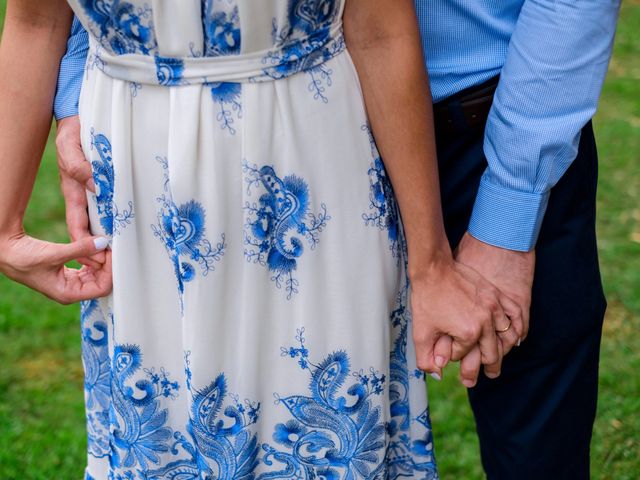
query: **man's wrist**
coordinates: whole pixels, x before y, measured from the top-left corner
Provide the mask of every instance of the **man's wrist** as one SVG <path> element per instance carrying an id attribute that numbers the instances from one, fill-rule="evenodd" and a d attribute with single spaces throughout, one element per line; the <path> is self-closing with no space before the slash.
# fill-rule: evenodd
<path id="1" fill-rule="evenodd" d="M 482 178 L 471 217 L 468 230 L 473 237 L 487 244 L 510 250 L 525 252 L 532 250 L 535 246 L 540 230 L 548 202 L 549 192 L 540 193 L 524 192 L 498 185 L 489 180 L 489 176 L 486 172 Z"/>

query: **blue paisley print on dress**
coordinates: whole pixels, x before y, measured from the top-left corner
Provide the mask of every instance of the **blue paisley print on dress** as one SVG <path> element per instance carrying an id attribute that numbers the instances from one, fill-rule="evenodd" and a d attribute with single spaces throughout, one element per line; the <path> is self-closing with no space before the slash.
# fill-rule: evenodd
<path id="1" fill-rule="evenodd" d="M 175 399 L 180 385 L 171 379 L 162 368 L 159 373 L 152 369 L 144 369 L 145 378 L 133 379 L 142 367 L 142 351 L 138 345 L 115 345 L 111 370 L 111 389 L 112 401 L 110 413 L 111 435 L 111 448 L 110 463 L 112 468 L 123 469 L 131 468 L 140 471 L 147 471 L 151 465 L 160 464 L 160 456 L 170 450 L 171 429 L 165 425 L 168 417 L 168 410 L 162 406 L 161 399 Z"/>
<path id="2" fill-rule="evenodd" d="M 230 55 L 238 55 L 241 51 L 241 35 L 239 11 L 233 0 L 202 0 L 202 10 L 205 42 L 204 55 L 212 57 Z M 219 108 L 216 117 L 222 129 L 232 135 L 236 134 L 235 122 L 242 117 L 242 109 L 240 101 L 242 84 L 229 82 L 218 82 L 216 83 L 206 83 L 210 88 L 211 95 L 213 100 Z"/>
<path id="3" fill-rule="evenodd" d="M 106 320 L 102 314 L 97 300 L 81 302 L 82 358 L 85 374 L 84 382 L 88 447 L 88 454 L 96 458 L 107 457 L 110 451 L 108 440 L 109 436 L 109 410 L 111 401 L 110 366 L 111 361 L 109 356 L 108 343 L 108 326 Z"/>
<path id="4" fill-rule="evenodd" d="M 241 48 L 241 37 L 240 20 L 238 8 L 232 0 L 202 0 L 202 11 L 204 31 L 205 49 L 205 56 L 212 56 L 235 55 L 240 54 Z"/>
<path id="5" fill-rule="evenodd" d="M 119 232 L 119 230 L 129 224 L 135 216 L 133 209 L 133 203 L 129 200 L 128 209 L 120 210 L 114 202 L 115 176 L 113 163 L 111 143 L 105 135 L 101 134 L 94 134 L 93 128 L 91 132 L 92 136 L 91 150 L 97 151 L 99 158 L 91 161 L 93 179 L 96 186 L 96 199 L 98 214 L 100 218 L 100 222 L 106 234 L 110 236 Z"/>
<path id="6" fill-rule="evenodd" d="M 218 105 L 219 109 L 216 118 L 220 124 L 222 130 L 225 130 L 232 135 L 236 134 L 235 122 L 242 117 L 242 110 L 241 99 L 242 87 L 241 83 L 224 82 L 219 83 L 211 83 L 207 84 L 211 89 L 211 95 L 214 102 Z"/>
<path id="7" fill-rule="evenodd" d="M 246 177 L 248 195 L 254 187 L 261 192 L 258 202 L 246 202 L 244 209 L 246 213 L 245 232 L 245 255 L 247 260 L 267 267 L 273 274 L 272 279 L 278 288 L 285 287 L 288 299 L 298 292 L 299 282 L 294 276 L 300 258 L 304 252 L 305 240 L 312 250 L 319 244 L 319 235 L 331 218 L 328 214 L 326 205 L 322 202 L 320 214 L 309 212 L 310 197 L 308 185 L 304 180 L 294 175 L 280 178 L 271 165 L 259 168 L 255 165 L 251 166 L 245 161 L 242 166 Z"/>
<path id="8" fill-rule="evenodd" d="M 332 70 L 326 66 L 325 62 L 345 49 L 344 40 L 342 35 L 332 39 L 331 29 L 337 19 L 340 7 L 340 2 L 335 0 L 290 0 L 288 9 L 287 22 L 283 25 L 279 26 L 274 18 L 272 35 L 275 50 L 269 53 L 263 61 L 267 66 L 264 70 L 264 74 L 275 79 L 282 78 L 301 72 L 306 72 L 310 79 L 308 90 L 313 93 L 315 99 L 320 100 L 324 103 L 328 102 L 326 91 L 332 84 Z"/>
<path id="9" fill-rule="evenodd" d="M 170 462 L 164 467 L 146 472 L 145 479 L 182 480 L 210 479 L 247 480 L 255 478 L 254 472 L 258 465 L 258 457 L 259 447 L 256 434 L 251 432 L 251 426 L 258 422 L 260 404 L 247 399 L 241 404 L 238 396 L 228 394 L 227 378 L 221 372 L 211 384 L 201 390 L 193 390 L 190 383 L 191 375 L 189 358 L 190 352 L 186 352 L 185 357 L 187 385 L 191 396 L 190 420 L 186 428 L 190 438 L 179 432 L 172 433 L 174 441 L 170 451 L 174 455 L 179 455 L 181 448 L 190 457 Z M 227 402 L 227 396 L 231 396 L 232 402 Z"/>
<path id="10" fill-rule="evenodd" d="M 159 85 L 166 86 L 182 85 L 186 83 L 182 78 L 184 70 L 184 61 L 178 58 L 164 57 L 157 55 L 154 57 L 156 68 L 156 73 Z"/>
<path id="11" fill-rule="evenodd" d="M 262 461 L 267 465 L 272 465 L 276 462 L 283 466 L 280 471 L 261 474 L 256 479 L 289 478 L 369 479 L 381 478 L 385 468 L 382 458 L 385 444 L 385 431 L 382 410 L 371 398 L 384 392 L 386 377 L 372 367 L 367 374 L 363 370 L 352 373 L 348 353 L 342 350 L 333 352 L 317 365 L 313 364 L 309 358 L 309 350 L 305 347 L 304 328 L 297 330 L 298 347 L 282 347 L 282 355 L 297 359 L 301 368 L 310 371 L 310 396 L 296 394 L 282 397 L 276 394 L 276 402 L 285 406 L 293 418 L 289 422 L 276 424 L 273 440 L 279 445 L 274 447 L 265 442 L 262 447 L 265 452 Z M 344 388 L 349 398 L 340 395 Z M 354 379 L 345 386 L 350 376 Z"/>
<path id="12" fill-rule="evenodd" d="M 407 346 L 409 325 L 411 320 L 410 312 L 407 306 L 409 283 L 399 292 L 395 309 L 391 314 L 390 319 L 395 337 L 390 357 L 390 378 L 389 391 L 391 420 L 387 425 L 387 432 L 390 439 L 388 446 L 385 460 L 388 470 L 388 479 L 409 478 L 419 478 L 429 480 L 437 480 L 438 477 L 434 454 L 432 429 L 428 410 L 423 411 L 416 417 L 412 419 L 409 398 L 410 384 L 411 380 L 419 380 L 422 385 L 423 377 L 419 378 L 408 372 L 407 363 Z M 421 439 L 412 441 L 409 433 L 418 423 L 424 435 Z"/>
<path id="13" fill-rule="evenodd" d="M 387 231 L 390 244 L 390 248 L 394 256 L 399 255 L 399 250 L 401 246 L 400 231 L 400 220 L 398 208 L 391 182 L 386 172 L 385 167 L 376 147 L 372 133 L 366 124 L 361 128 L 369 135 L 372 157 L 372 162 L 368 171 L 369 180 L 371 185 L 370 189 L 369 202 L 370 213 L 363 213 L 363 219 L 367 225 L 373 226 Z"/>
<path id="14" fill-rule="evenodd" d="M 211 384 L 199 391 L 195 391 L 193 395 L 190 421 L 187 429 L 193 439 L 198 452 L 197 461 L 199 470 L 208 474 L 209 478 L 232 479 L 253 479 L 258 460 L 257 456 L 259 451 L 257 436 L 251 432 L 249 427 L 258 421 L 260 404 L 246 401 L 246 405 L 241 404 L 237 397 L 233 397 L 234 403 L 224 406 L 227 394 L 227 380 L 221 372 Z"/>
<path id="15" fill-rule="evenodd" d="M 116 55 L 131 54 L 136 53 L 146 55 L 152 54 L 158 49 L 153 24 L 153 12 L 149 6 L 138 7 L 131 3 L 123 0 L 80 0 L 81 5 L 92 22 L 92 29 L 94 34 L 99 40 L 102 46 Z"/>
<path id="16" fill-rule="evenodd" d="M 213 0 L 197 0 L 167 8 L 158 0 L 72 0 L 75 10 L 92 35 L 81 105 L 84 115 L 106 125 L 129 118 L 133 107 L 137 134 L 112 147 L 110 135 L 92 130 L 90 158 L 96 189 L 95 205 L 101 229 L 115 237 L 114 263 L 123 283 L 115 282 L 115 295 L 82 303 L 82 351 L 89 459 L 85 480 L 366 480 L 437 479 L 423 373 L 416 369 L 412 350 L 405 243 L 394 193 L 374 141 L 359 177 L 337 179 L 345 142 L 356 142 L 357 150 L 368 155 L 361 98 L 344 96 L 358 86 L 345 51 L 340 16 L 344 0 L 261 0 Z M 303 132 L 276 131 L 264 158 L 232 158 L 239 152 L 263 151 L 247 131 L 269 124 L 273 102 L 285 118 L 316 105 Z M 322 123 L 334 119 L 344 103 L 359 119 L 344 124 L 326 156 L 295 159 L 290 152 L 313 145 Z M 349 297 L 330 295 L 334 287 L 349 291 L 352 272 L 336 278 L 346 251 L 340 238 L 362 239 L 362 233 L 376 237 L 363 243 L 362 285 Z M 329 307 L 349 314 L 351 309 L 367 301 L 366 320 L 356 312 L 337 344 L 313 306 L 337 301 Z M 186 142 L 185 155 L 198 155 L 176 168 L 196 168 L 185 176 L 173 170 L 173 159 L 155 155 L 168 150 L 165 142 Z M 240 330 L 250 328 L 260 321 L 260 350 L 242 354 L 233 347 Z M 171 189 L 175 175 L 177 183 L 193 178 L 213 189 L 204 197 Z M 121 180 L 119 166 L 146 160 L 152 164 L 131 182 Z M 355 203 L 336 205 L 325 189 L 353 186 Z M 175 121 L 168 93 L 182 104 L 200 99 L 193 114 Z M 364 324 L 376 326 L 376 346 L 357 341 Z M 305 161 L 328 162 L 317 178 L 306 177 Z M 329 292 L 308 275 L 315 269 L 335 283 Z M 236 282 L 258 288 L 239 298 Z M 153 248 L 142 259 L 135 255 L 147 240 Z M 168 134 L 144 136 L 144 132 L 155 125 Z M 135 232 L 131 229 L 142 217 L 149 219 Z M 125 152 L 125 158 L 113 158 L 113 150 Z M 270 82 L 297 75 L 291 82 Z M 157 106 L 157 118 L 146 122 Z M 224 230 L 210 220 L 221 219 Z M 381 283 L 380 272 L 391 275 Z"/>
<path id="17" fill-rule="evenodd" d="M 155 236 L 161 239 L 173 263 L 181 299 L 184 292 L 184 283 L 194 280 L 196 273 L 196 269 L 193 262 L 199 265 L 204 276 L 215 269 L 215 263 L 221 260 L 226 247 L 224 234 L 221 235 L 220 240 L 214 247 L 205 236 L 205 210 L 199 202 L 193 200 L 177 205 L 173 201 L 169 186 L 168 165 L 168 159 L 158 156 L 157 161 L 162 165 L 164 172 L 164 193 L 157 198 L 161 206 L 158 216 L 158 223 L 152 226 Z"/>

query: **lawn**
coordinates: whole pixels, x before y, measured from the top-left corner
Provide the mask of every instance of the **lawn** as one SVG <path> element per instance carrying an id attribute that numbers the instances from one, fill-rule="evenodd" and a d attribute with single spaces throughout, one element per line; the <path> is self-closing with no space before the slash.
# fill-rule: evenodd
<path id="1" fill-rule="evenodd" d="M 601 392 L 593 445 L 593 478 L 623 480 L 638 479 L 640 468 L 640 381 L 637 373 L 640 369 L 640 139 L 640 42 L 636 34 L 640 29 L 640 2 L 629 0 L 623 6 L 614 57 L 595 124 L 600 153 L 599 232 L 602 270 L 610 306 L 603 340 L 600 382 Z M 0 276 L 0 479 L 78 479 L 82 477 L 86 448 L 83 408 L 83 379 L 80 350 L 79 310 L 77 306 L 61 307 Z M 456 372 L 450 369 L 442 383 L 429 383 L 436 443 L 443 479 L 482 479 L 473 421 L 464 390 L 456 381 Z M 27 217 L 27 230 L 33 235 L 55 241 L 65 241 L 64 206 L 59 193 L 54 149 L 51 141 L 47 148 Z M 5 0 L 0 0 L 0 28 L 4 16 Z"/>

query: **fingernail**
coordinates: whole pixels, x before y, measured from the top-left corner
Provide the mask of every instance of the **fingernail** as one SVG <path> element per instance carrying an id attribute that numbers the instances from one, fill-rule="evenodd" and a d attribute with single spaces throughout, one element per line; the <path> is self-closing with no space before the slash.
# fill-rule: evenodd
<path id="1" fill-rule="evenodd" d="M 489 373 L 485 372 L 485 374 L 488 378 L 493 379 L 495 379 L 499 377 L 500 375 L 500 373 L 494 374 L 496 373 Z"/>
<path id="2" fill-rule="evenodd" d="M 516 345 L 518 348 L 521 344 L 522 340 L 520 339 L 518 339 L 518 341 Z"/>
<path id="3" fill-rule="evenodd" d="M 104 237 L 98 237 L 94 239 L 94 243 L 96 250 L 102 250 L 106 249 L 109 244 L 109 242 L 108 238 Z"/>
<path id="4" fill-rule="evenodd" d="M 471 388 L 475 386 L 475 381 L 466 379 L 462 381 L 463 385 L 467 388 Z"/>
<path id="5" fill-rule="evenodd" d="M 435 362 L 438 367 L 441 368 L 445 366 L 446 361 L 445 357 L 441 356 L 436 356 L 435 358 Z"/>
<path id="6" fill-rule="evenodd" d="M 431 377 L 438 381 L 441 381 L 442 378 L 441 375 L 435 372 L 430 374 Z"/>

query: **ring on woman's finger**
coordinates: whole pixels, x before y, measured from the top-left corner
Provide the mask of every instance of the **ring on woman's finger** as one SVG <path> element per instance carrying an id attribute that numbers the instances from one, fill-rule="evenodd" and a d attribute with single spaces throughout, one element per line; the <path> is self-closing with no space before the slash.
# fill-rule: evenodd
<path id="1" fill-rule="evenodd" d="M 512 322 L 510 320 L 509 323 L 505 328 L 501 329 L 496 329 L 495 332 L 499 334 L 500 333 L 504 333 L 508 331 L 511 327 L 512 326 Z"/>

